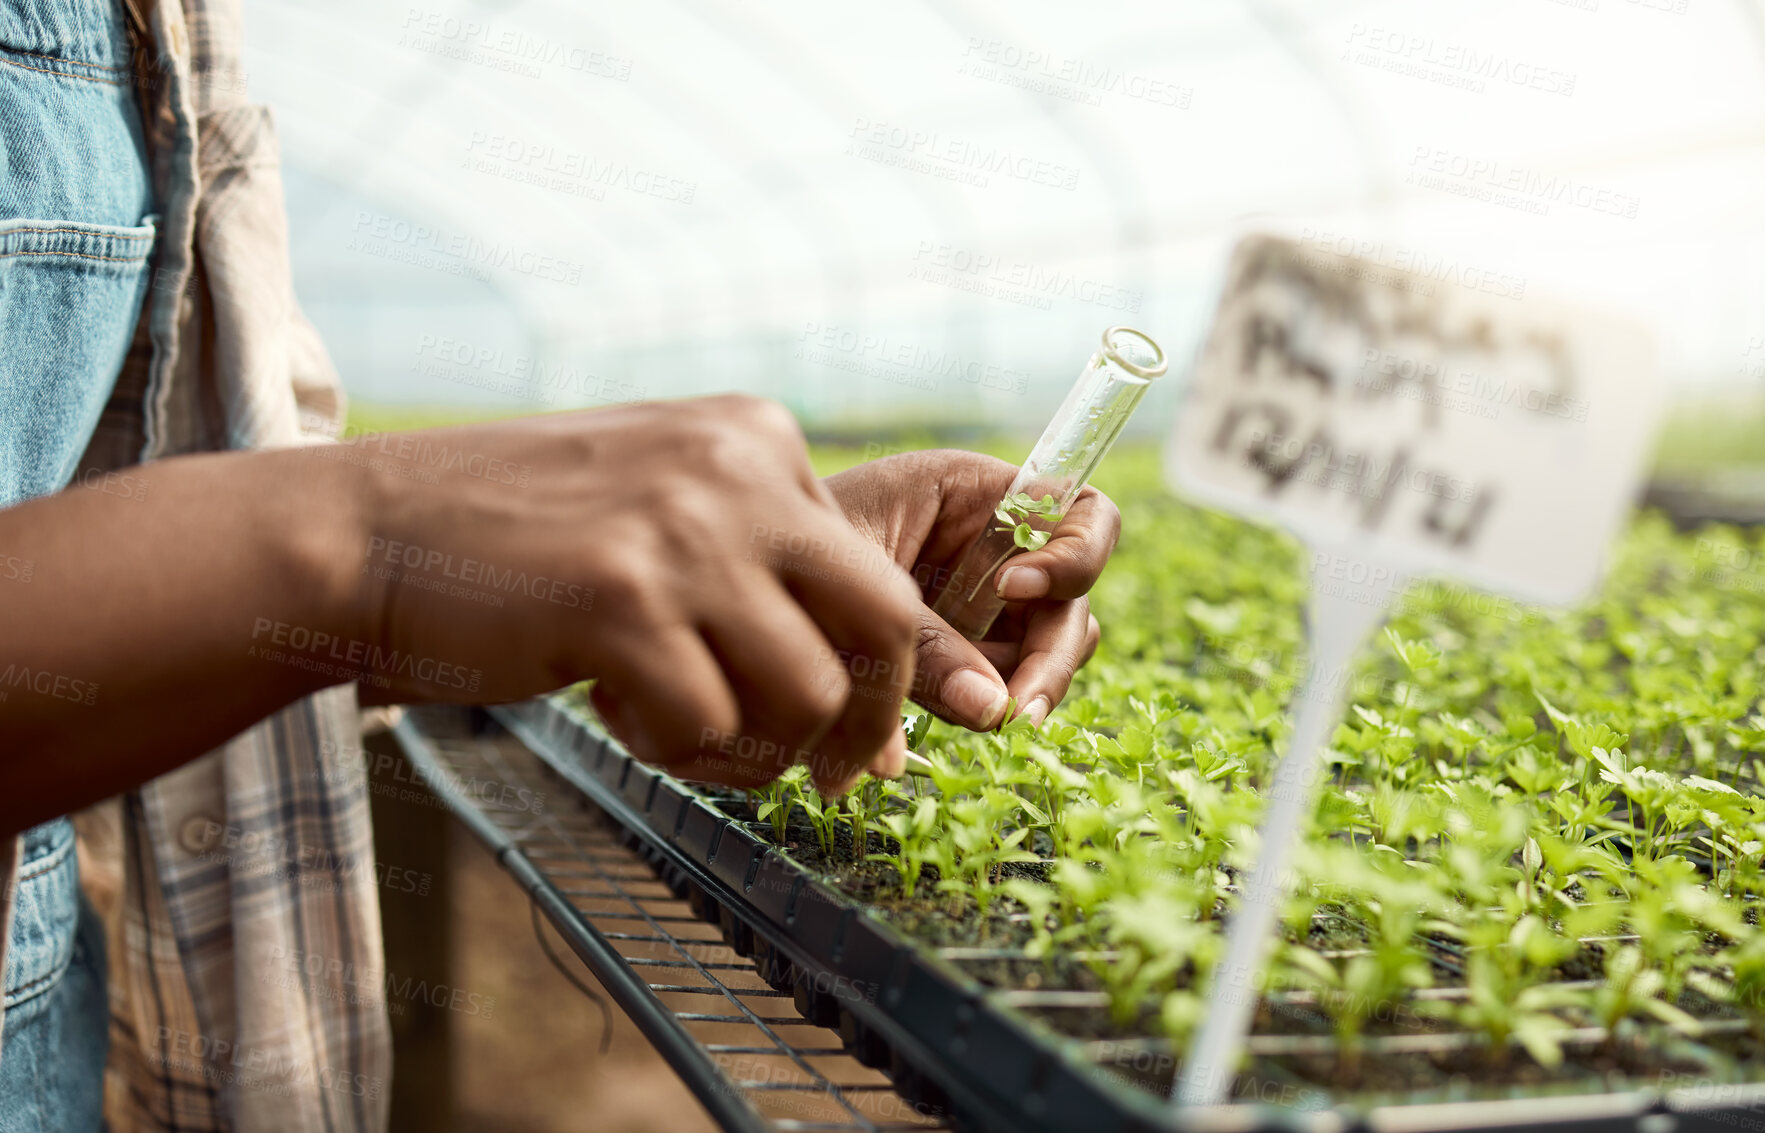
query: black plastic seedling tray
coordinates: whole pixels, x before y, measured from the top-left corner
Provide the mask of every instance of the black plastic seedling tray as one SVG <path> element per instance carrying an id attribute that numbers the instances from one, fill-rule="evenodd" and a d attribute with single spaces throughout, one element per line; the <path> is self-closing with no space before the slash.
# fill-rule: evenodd
<path id="1" fill-rule="evenodd" d="M 542 699 L 490 711 L 546 763 L 610 814 L 657 873 L 739 952 L 752 957 L 773 987 L 790 991 L 799 1011 L 813 1023 L 836 1027 L 848 1049 L 864 1064 L 886 1070 L 905 1099 L 963 1131 L 1010 1133 L 1037 1130 L 1094 1133 L 1149 1133 L 1156 1130 L 1305 1131 L 1309 1133 L 1549 1129 L 1556 1133 L 1668 1133 L 1765 1128 L 1765 1085 L 1705 1085 L 1683 1090 L 1631 1089 L 1617 1092 L 1304 1110 L 1248 1100 L 1178 1113 L 1134 1083 L 1133 1058 L 1099 1066 L 1082 1042 L 1056 1033 L 1009 1005 L 1009 992 L 989 987 L 915 943 L 760 837 L 691 786 L 633 759 L 594 726 L 557 701 Z"/>

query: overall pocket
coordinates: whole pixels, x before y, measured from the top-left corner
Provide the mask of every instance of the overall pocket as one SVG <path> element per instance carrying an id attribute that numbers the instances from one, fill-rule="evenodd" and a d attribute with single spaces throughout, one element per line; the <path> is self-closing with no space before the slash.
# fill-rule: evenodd
<path id="1" fill-rule="evenodd" d="M 108 1043 L 105 946 L 102 922 L 82 898 L 73 824 L 64 817 L 27 831 L 5 968 L 4 1045 L 0 1053 L 0 1133 L 24 1133 L 47 1129 L 98 1129 L 102 1122 L 103 1071 Z"/>
<path id="2" fill-rule="evenodd" d="M 58 819 L 27 831 L 4 967 L 4 1005 L 10 1027 L 15 1011 L 54 990 L 72 960 L 79 909 L 79 896 L 74 827 L 68 819 Z"/>
<path id="3" fill-rule="evenodd" d="M 0 219 L 0 506 L 57 490 L 67 483 L 115 383 L 148 290 L 155 226 L 151 217 L 142 225 L 125 227 L 56 220 Z"/>

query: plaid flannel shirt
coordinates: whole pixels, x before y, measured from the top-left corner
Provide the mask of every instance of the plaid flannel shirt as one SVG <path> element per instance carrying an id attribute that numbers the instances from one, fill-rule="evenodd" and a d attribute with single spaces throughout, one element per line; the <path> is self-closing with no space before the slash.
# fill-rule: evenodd
<path id="1" fill-rule="evenodd" d="M 105 1113 L 112 1133 L 148 1130 L 339 1133 L 385 1128 L 391 1071 L 390 1033 L 378 977 L 383 975 L 375 867 L 354 689 L 347 684 L 295 703 L 215 750 L 112 804 L 109 839 L 91 839 L 92 822 L 82 822 L 81 858 L 89 886 L 113 879 L 110 992 L 112 1021 Z M 151 288 L 126 364 L 85 455 L 84 469 L 110 470 L 186 452 L 325 443 L 336 435 L 342 406 L 336 375 L 293 297 L 277 146 L 268 111 L 244 100 L 238 0 L 124 0 L 136 40 L 136 74 L 160 221 Z M 0 844 L 0 878 L 15 878 L 21 846 Z M 0 889 L 0 948 L 4 943 L 14 889 Z"/>

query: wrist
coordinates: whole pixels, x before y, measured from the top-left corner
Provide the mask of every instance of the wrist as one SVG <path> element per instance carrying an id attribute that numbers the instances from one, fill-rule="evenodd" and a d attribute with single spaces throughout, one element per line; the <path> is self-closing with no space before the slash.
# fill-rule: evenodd
<path id="1" fill-rule="evenodd" d="M 380 477 L 354 459 L 349 445 L 329 444 L 286 450 L 273 454 L 276 466 L 270 470 L 275 483 L 273 491 L 288 498 L 288 508 L 274 519 L 283 575 L 291 580 L 299 617 L 306 619 L 313 630 L 328 633 L 341 641 L 371 643 L 378 641 L 383 614 L 385 584 L 367 569 L 369 546 L 382 505 Z"/>

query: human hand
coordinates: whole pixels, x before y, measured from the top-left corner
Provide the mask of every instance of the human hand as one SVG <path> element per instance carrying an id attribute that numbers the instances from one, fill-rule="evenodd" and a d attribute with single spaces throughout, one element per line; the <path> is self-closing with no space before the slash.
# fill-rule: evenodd
<path id="1" fill-rule="evenodd" d="M 983 642 L 967 642 L 929 608 L 967 546 L 988 524 L 1019 469 L 997 458 L 956 450 L 932 450 L 891 456 L 857 466 L 827 479 L 827 484 L 851 524 L 886 550 L 901 567 L 912 572 L 925 597 L 918 609 L 917 668 L 911 697 L 942 718 L 977 731 L 1001 724 L 1009 697 L 1037 726 L 1065 695 L 1075 673 L 1095 651 L 1100 631 L 1086 598 L 1119 538 L 1121 516 L 1111 501 L 1095 488 L 1085 487 L 1042 549 L 1013 556 L 1000 572 L 996 584 L 1008 604 Z"/>
<path id="2" fill-rule="evenodd" d="M 671 402 L 404 434 L 378 451 L 401 451 L 410 441 L 524 470 L 518 484 L 464 470 L 442 472 L 437 484 L 390 469 L 376 475 L 368 552 L 372 639 L 389 657 L 456 658 L 481 670 L 483 679 L 470 694 L 388 671 L 360 683 L 365 699 L 511 701 L 594 677 L 592 700 L 608 725 L 636 756 L 691 778 L 758 786 L 796 762 L 808 762 L 819 787 L 841 791 L 872 765 L 897 774 L 906 757 L 899 710 L 911 680 L 921 601 L 909 576 L 849 525 L 829 489 L 813 475 L 797 423 L 776 403 L 741 396 Z M 475 577 L 528 579 L 497 606 L 430 586 L 431 562 L 467 562 Z"/>

